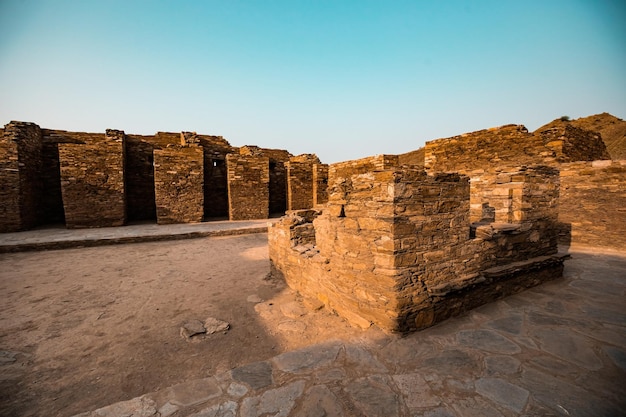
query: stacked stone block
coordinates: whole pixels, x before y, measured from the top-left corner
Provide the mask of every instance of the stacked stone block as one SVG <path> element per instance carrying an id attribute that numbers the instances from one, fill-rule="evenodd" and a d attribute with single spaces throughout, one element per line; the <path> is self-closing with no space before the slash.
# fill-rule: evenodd
<path id="1" fill-rule="evenodd" d="M 329 166 L 326 164 L 313 164 L 313 206 L 326 203 L 328 200 L 328 174 Z"/>
<path id="2" fill-rule="evenodd" d="M 126 209 L 124 175 L 125 148 L 124 132 L 115 130 L 107 130 L 99 142 L 80 144 L 59 144 L 60 175 L 66 225 L 69 228 L 120 226 L 126 222 Z"/>
<path id="3" fill-rule="evenodd" d="M 313 210 L 294 211 L 269 229 L 270 256 L 275 273 L 284 276 L 288 284 L 306 297 L 315 298 L 356 325 L 366 327 L 373 323 L 388 331 L 401 332 L 422 328 L 469 309 L 560 275 L 562 271 L 562 259 L 556 255 L 556 241 L 549 238 L 538 244 L 539 240 L 554 234 L 559 173 L 547 167 L 520 168 L 508 174 L 509 184 L 517 183 L 518 202 L 507 209 L 519 218 L 512 223 L 486 223 L 475 228 L 473 238 L 470 223 L 470 186 L 468 177 L 452 173 L 428 174 L 421 169 L 392 166 L 393 159 L 383 155 L 330 166 L 330 194 L 328 203 Z"/>
<path id="4" fill-rule="evenodd" d="M 269 214 L 269 184 L 270 180 L 269 169 L 269 158 L 264 156 L 257 156 L 253 154 L 244 155 L 228 154 L 226 158 L 228 181 L 229 213 L 230 220 L 244 220 L 268 218 Z"/>
<path id="5" fill-rule="evenodd" d="M 204 185 L 203 181 L 204 161 L 203 151 L 201 147 L 190 142 L 183 141 L 184 146 L 174 146 L 154 151 L 154 169 L 157 224 L 163 224 L 201 222 L 204 215 Z"/>
<path id="6" fill-rule="evenodd" d="M 39 173 L 42 165 L 41 146 L 41 132 L 40 127 L 32 123 L 12 122 L 5 126 L 0 135 L 0 232 L 11 232 L 33 227 L 39 224 L 41 212 L 41 196 L 43 185 Z"/>
<path id="7" fill-rule="evenodd" d="M 556 121 L 543 128 L 534 133 L 540 136 L 545 146 L 553 151 L 557 162 L 589 161 L 598 160 L 606 160 L 611 159 L 608 150 L 599 133 L 573 126 L 570 122 L 560 121 Z"/>
<path id="8" fill-rule="evenodd" d="M 313 163 L 309 162 L 298 162 L 290 161 L 285 163 L 287 174 L 287 206 L 288 210 L 292 210 L 307 209 L 313 207 L 313 183 Z"/>
<path id="9" fill-rule="evenodd" d="M 626 252 L 626 160 L 620 161 L 607 161 L 579 162 L 562 164 L 560 173 L 561 189 L 559 204 L 559 221 L 562 227 L 561 232 L 561 243 L 568 246 L 591 246 L 617 250 Z"/>

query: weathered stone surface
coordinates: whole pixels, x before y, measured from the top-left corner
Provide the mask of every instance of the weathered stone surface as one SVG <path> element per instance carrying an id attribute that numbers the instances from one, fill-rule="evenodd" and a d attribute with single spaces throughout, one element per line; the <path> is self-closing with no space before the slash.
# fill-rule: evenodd
<path id="1" fill-rule="evenodd" d="M 126 217 L 125 183 L 124 179 L 125 147 L 125 137 L 123 132 L 115 131 L 107 131 L 108 135 L 101 135 L 101 141 L 94 143 L 75 144 L 69 143 L 59 144 L 58 148 L 60 165 L 61 186 L 66 227 L 71 228 L 117 226 L 124 225 Z"/>
<path id="2" fill-rule="evenodd" d="M 222 391 L 214 378 L 205 378 L 203 379 L 193 380 L 176 385 L 167 389 L 169 400 L 172 404 L 182 407 L 187 407 L 207 401 L 220 395 Z"/>
<path id="3" fill-rule="evenodd" d="M 366 417 L 374 417 L 381 416 L 396 417 L 400 415 L 399 404 L 397 396 L 390 388 L 386 377 L 375 375 L 369 377 L 357 379 L 351 383 L 345 388 L 348 393 L 355 404 L 362 412 Z"/>
<path id="4" fill-rule="evenodd" d="M 517 413 L 521 413 L 524 409 L 528 401 L 529 396 L 529 392 L 525 389 L 499 378 L 482 378 L 476 381 L 476 388 L 477 392 L 489 399 Z"/>
<path id="5" fill-rule="evenodd" d="M 506 375 L 513 374 L 519 371 L 521 363 L 517 358 L 511 356 L 499 355 L 492 356 L 485 357 L 485 366 L 487 375 Z"/>
<path id="6" fill-rule="evenodd" d="M 269 184 L 270 180 L 269 167 L 269 158 L 264 156 L 244 155 L 229 154 L 226 158 L 228 181 L 229 215 L 230 220 L 245 220 L 267 218 L 269 215 Z"/>
<path id="7" fill-rule="evenodd" d="M 304 398 L 301 407 L 297 411 L 296 415 L 304 417 L 321 417 L 342 416 L 346 414 L 337 397 L 324 385 L 319 385 L 311 387 L 304 395 Z"/>
<path id="8" fill-rule="evenodd" d="M 494 331 L 486 330 L 465 330 L 467 331 L 462 331 L 457 334 L 457 339 L 460 345 L 495 353 L 508 354 L 521 353 L 521 348 L 513 342 Z"/>
<path id="9" fill-rule="evenodd" d="M 562 328 L 547 328 L 543 329 L 538 329 L 533 333 L 533 337 L 537 340 L 541 350 L 545 351 L 559 358 L 564 361 L 576 364 L 590 370 L 596 370 L 602 368 L 602 361 L 598 358 L 589 342 L 584 338 Z"/>
<path id="10" fill-rule="evenodd" d="M 327 343 L 325 344 L 312 346 L 296 351 L 284 353 L 273 358 L 272 360 L 280 371 L 297 373 L 327 366 L 334 362 L 342 346 L 340 343 Z"/>
<path id="11" fill-rule="evenodd" d="M 182 337 L 186 338 L 190 338 L 194 336 L 206 333 L 206 329 L 203 324 L 200 320 L 190 320 L 185 322 L 181 328 L 180 332 Z"/>
<path id="12" fill-rule="evenodd" d="M 204 159 L 202 147 L 197 146 L 189 147 L 171 147 L 154 151 L 154 167 L 155 195 L 157 222 L 163 224 L 201 222 L 204 216 Z"/>
<path id="13" fill-rule="evenodd" d="M 196 413 L 191 414 L 187 417 L 237 417 L 237 412 L 238 406 L 236 402 L 232 401 L 226 401 L 226 402 L 209 407 Z"/>
<path id="14" fill-rule="evenodd" d="M 412 411 L 437 406 L 442 402 L 437 396 L 433 394 L 432 390 L 424 379 L 421 374 L 415 373 L 409 374 L 393 375 L 393 381 L 403 396 L 405 405 Z"/>
<path id="15" fill-rule="evenodd" d="M 305 383 L 302 379 L 285 385 L 277 389 L 265 391 L 262 395 L 254 397 L 249 397 L 244 399 L 241 405 L 240 414 L 241 417 L 254 417 L 271 414 L 274 417 L 288 417 L 295 404 L 296 399 L 300 397 L 304 389 Z"/>
<path id="16" fill-rule="evenodd" d="M 205 331 L 207 335 L 213 334 L 219 332 L 224 332 L 230 330 L 230 325 L 228 322 L 218 319 L 210 317 L 205 320 L 204 325 Z"/>
<path id="17" fill-rule="evenodd" d="M 251 364 L 236 368 L 231 371 L 232 376 L 234 380 L 244 383 L 256 390 L 267 386 L 273 383 L 272 368 L 268 362 L 257 362 Z"/>

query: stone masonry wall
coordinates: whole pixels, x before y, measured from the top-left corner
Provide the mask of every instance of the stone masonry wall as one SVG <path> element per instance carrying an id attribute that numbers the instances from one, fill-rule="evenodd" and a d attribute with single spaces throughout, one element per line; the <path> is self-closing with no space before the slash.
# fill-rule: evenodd
<path id="1" fill-rule="evenodd" d="M 313 189 L 314 185 L 313 174 L 313 163 L 309 162 L 298 162 L 290 161 L 285 163 L 287 174 L 287 206 L 288 210 L 292 210 L 307 209 L 313 207 Z"/>
<path id="2" fill-rule="evenodd" d="M 59 144 L 65 143 L 84 144 L 97 144 L 104 140 L 105 135 L 101 134 L 77 132 L 70 132 L 59 130 L 42 129 L 42 165 L 40 173 L 43 184 L 43 191 L 41 196 L 42 204 L 45 209 L 42 214 L 41 223 L 45 224 L 64 223 L 65 219 L 61 186 L 61 180 L 59 156 Z"/>
<path id="3" fill-rule="evenodd" d="M 6 125 L 0 136 L 0 232 L 10 232 L 32 227 L 38 224 L 42 210 L 40 198 L 43 186 L 39 172 L 42 164 L 41 149 L 41 129 L 33 123 L 12 122 Z"/>
<path id="4" fill-rule="evenodd" d="M 457 172 L 469 174 L 472 170 L 487 170 L 499 168 L 506 166 L 518 166 L 528 164 L 535 164 L 544 159 L 552 157 L 553 152 L 545 147 L 541 138 L 532 134 L 522 125 L 507 125 L 498 128 L 494 128 L 468 133 L 450 138 L 434 140 L 426 143 L 424 164 L 427 170 L 435 172 Z"/>
<path id="5" fill-rule="evenodd" d="M 579 128 L 572 125 L 568 122 L 557 122 L 552 122 L 551 127 L 539 130 L 534 134 L 540 136 L 545 146 L 555 152 L 557 162 L 605 160 L 611 159 L 606 147 L 599 133 Z"/>
<path id="6" fill-rule="evenodd" d="M 124 131 L 108 130 L 101 143 L 83 144 L 59 144 L 61 183 L 66 225 L 69 228 L 120 226 L 124 224 L 126 219 L 126 208 L 124 184 Z"/>
<path id="7" fill-rule="evenodd" d="M 226 158 L 228 177 L 229 215 L 230 220 L 245 220 L 269 218 L 269 158 L 264 156 L 228 154 Z"/>
<path id="8" fill-rule="evenodd" d="M 313 164 L 313 206 L 326 203 L 328 200 L 328 174 L 329 166 L 326 164 Z"/>
<path id="9" fill-rule="evenodd" d="M 606 160 L 602 161 L 567 163 L 561 165 L 561 192 L 559 212 L 558 218 L 562 225 L 561 244 L 568 246 L 595 246 L 622 251 L 626 251 L 626 161 L 615 161 Z"/>
<path id="10" fill-rule="evenodd" d="M 202 222 L 204 215 L 204 185 L 203 181 L 204 163 L 203 149 L 197 145 L 192 145 L 187 147 L 177 146 L 154 150 L 154 169 L 157 224 Z"/>
<path id="11" fill-rule="evenodd" d="M 62 185 L 69 186 L 70 182 L 62 180 L 60 148 L 64 149 L 70 165 L 82 158 L 86 165 L 89 158 L 96 155 L 103 157 L 110 149 L 105 144 L 108 140 L 105 134 L 46 129 L 41 129 L 34 123 L 12 122 L 0 133 L 0 181 L 2 197 L 0 204 L 0 231 L 16 231 L 31 228 L 40 224 L 66 223 L 65 208 L 71 208 L 73 217 L 82 210 L 83 201 L 64 201 L 64 193 Z M 222 136 L 199 135 L 194 132 L 170 133 L 159 132 L 154 135 L 124 135 L 123 181 L 126 205 L 126 218 L 130 221 L 157 220 L 154 169 L 154 151 L 180 146 L 182 139 L 203 149 L 203 219 L 223 218 L 229 215 L 228 177 L 226 155 L 240 152 L 239 148 L 232 147 Z M 287 206 L 287 182 L 285 164 L 292 155 L 286 150 L 260 148 L 255 146 L 240 148 L 251 155 L 269 157 L 269 213 L 284 213 Z M 68 220 L 77 227 L 99 227 L 101 223 L 97 220 L 92 224 L 87 224 L 87 215 L 80 214 L 78 218 Z M 255 201 L 252 208 L 234 208 L 238 212 L 256 211 L 255 218 L 260 215 L 256 207 L 259 203 Z M 78 198 L 79 194 L 64 190 L 67 198 Z M 94 169 L 98 169 L 99 160 L 95 160 Z M 77 155 L 83 150 L 88 153 L 83 156 Z M 303 155 L 307 161 L 312 155 Z M 196 213 L 190 213 L 195 222 Z M 71 167 L 65 166 L 66 173 Z M 87 195 L 87 200 L 94 197 Z M 81 145 L 75 147 L 65 145 Z"/>
<path id="12" fill-rule="evenodd" d="M 563 260 L 556 256 L 555 222 L 558 193 L 558 172 L 545 167 L 519 168 L 509 176 L 519 175 L 522 183 L 518 220 L 514 223 L 484 223 L 475 228 L 470 227 L 469 204 L 469 179 L 462 175 L 441 173 L 430 175 L 420 169 L 391 167 L 369 170 L 371 166 L 384 165 L 385 155 L 351 163 L 331 165 L 329 202 L 317 210 L 294 211 L 269 229 L 270 257 L 275 272 L 284 276 L 290 286 L 306 297 L 316 298 L 354 324 L 365 327 L 373 323 L 388 331 L 406 331 L 426 327 L 453 315 L 560 275 Z"/>

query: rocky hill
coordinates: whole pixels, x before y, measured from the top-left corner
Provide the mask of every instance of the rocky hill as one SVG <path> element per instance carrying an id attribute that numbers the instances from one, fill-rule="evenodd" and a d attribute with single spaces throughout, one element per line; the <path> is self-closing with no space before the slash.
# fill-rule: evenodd
<path id="1" fill-rule="evenodd" d="M 540 132 L 552 128 L 567 124 L 587 130 L 595 131 L 600 133 L 612 160 L 626 160 L 626 121 L 605 112 L 600 114 L 585 117 L 569 121 L 565 121 L 557 119 L 537 129 L 536 132 Z"/>

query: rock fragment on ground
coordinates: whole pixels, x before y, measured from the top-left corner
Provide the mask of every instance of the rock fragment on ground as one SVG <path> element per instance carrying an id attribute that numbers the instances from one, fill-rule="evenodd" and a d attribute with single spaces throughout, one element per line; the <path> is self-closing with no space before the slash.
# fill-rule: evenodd
<path id="1" fill-rule="evenodd" d="M 230 325 L 228 322 L 211 317 L 210 317 L 205 320 L 204 326 L 206 330 L 206 334 L 213 334 L 219 332 L 224 332 L 230 330 Z"/>

